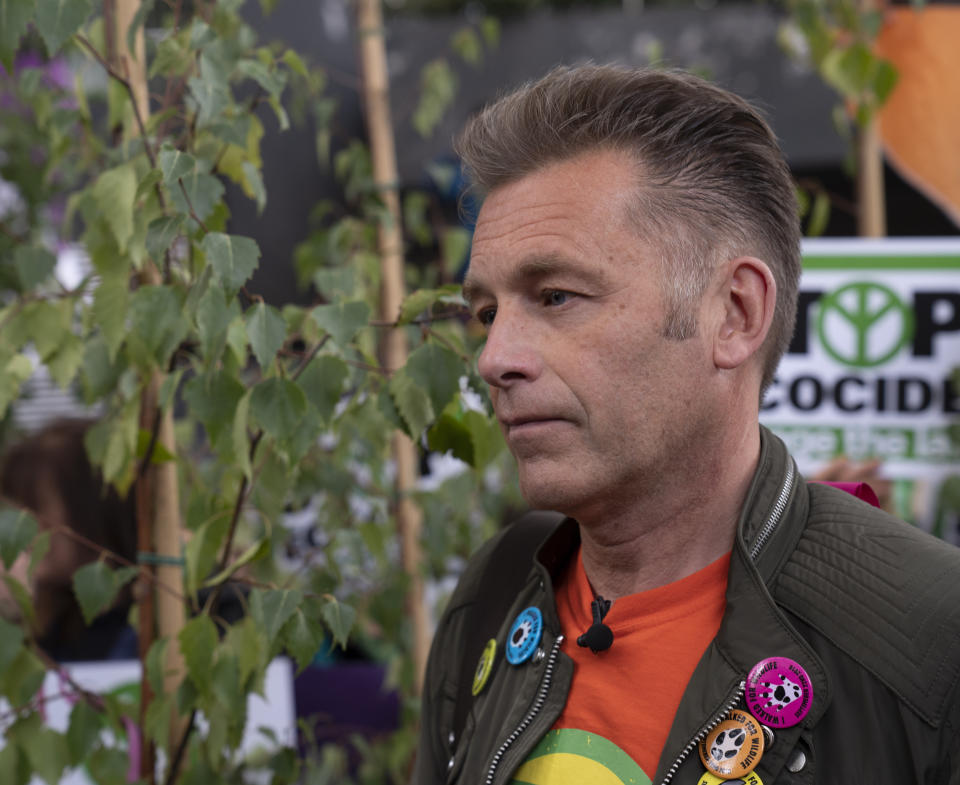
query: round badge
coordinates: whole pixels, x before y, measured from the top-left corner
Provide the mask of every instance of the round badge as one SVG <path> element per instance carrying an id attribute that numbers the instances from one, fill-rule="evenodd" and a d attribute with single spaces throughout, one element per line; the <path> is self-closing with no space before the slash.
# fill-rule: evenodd
<path id="1" fill-rule="evenodd" d="M 764 748 L 764 737 L 759 722 L 747 712 L 734 710 L 700 743 L 699 750 L 700 758 L 709 772 L 724 780 L 743 779 L 755 768 L 763 754 Z"/>
<path id="2" fill-rule="evenodd" d="M 764 724 L 777 728 L 789 727 L 800 723 L 810 710 L 813 697 L 813 689 L 808 674 L 797 662 L 785 657 L 772 657 L 760 661 L 749 672 L 746 683 L 746 703 L 751 713 Z"/>
<path id="3" fill-rule="evenodd" d="M 704 772 L 697 785 L 763 785 L 761 778 L 754 772 L 750 772 L 743 776 L 735 779 L 724 779 L 709 772 Z"/>
<path id="4" fill-rule="evenodd" d="M 472 695 L 476 696 L 482 691 L 486 684 L 493 669 L 497 647 L 497 643 L 495 639 L 491 638 L 487 643 L 479 660 L 475 673 L 472 686 Z"/>
<path id="5" fill-rule="evenodd" d="M 532 655 L 539 643 L 542 635 L 543 621 L 541 612 L 537 607 L 531 606 L 521 612 L 512 625 L 507 636 L 506 651 L 506 658 L 509 663 L 517 665 L 527 661 Z"/>

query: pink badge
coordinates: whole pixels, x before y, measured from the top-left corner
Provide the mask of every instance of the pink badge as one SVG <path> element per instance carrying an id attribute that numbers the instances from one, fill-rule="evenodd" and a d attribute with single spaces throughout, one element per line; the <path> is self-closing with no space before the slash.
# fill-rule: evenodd
<path id="1" fill-rule="evenodd" d="M 785 657 L 771 657 L 760 661 L 749 672 L 746 683 L 746 700 L 749 711 L 763 724 L 777 728 L 789 727 L 800 723 L 810 710 L 813 697 L 813 688 L 807 673 L 797 662 Z"/>

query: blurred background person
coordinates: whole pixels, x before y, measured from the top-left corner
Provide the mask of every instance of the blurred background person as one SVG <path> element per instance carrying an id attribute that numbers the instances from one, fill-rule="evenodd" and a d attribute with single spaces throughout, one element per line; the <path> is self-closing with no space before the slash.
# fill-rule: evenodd
<path id="1" fill-rule="evenodd" d="M 99 471 L 89 462 L 83 438 L 91 422 L 86 420 L 63 420 L 52 424 L 9 448 L 0 458 L 0 499 L 34 514 L 42 531 L 50 532 L 50 548 L 37 565 L 30 580 L 26 581 L 26 559 L 23 555 L 10 571 L 31 590 L 36 614 L 34 634 L 39 645 L 58 661 L 82 661 L 133 658 L 137 656 L 136 633 L 126 620 L 132 600 L 130 584 L 120 592 L 112 607 L 87 627 L 73 591 L 72 580 L 77 569 L 100 558 L 102 548 L 110 566 L 128 565 L 136 562 L 136 530 L 133 492 L 122 499 L 113 488 L 103 484 Z M 7 596 L 2 603 L 5 615 L 11 615 L 15 606 Z"/>

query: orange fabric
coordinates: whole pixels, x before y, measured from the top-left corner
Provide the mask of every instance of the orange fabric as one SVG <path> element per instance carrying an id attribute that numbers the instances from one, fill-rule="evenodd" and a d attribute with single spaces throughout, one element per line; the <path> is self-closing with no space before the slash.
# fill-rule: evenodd
<path id="1" fill-rule="evenodd" d="M 880 133 L 888 158 L 901 175 L 943 209 L 955 223 L 960 224 L 960 145 L 957 140 L 960 129 L 960 32 L 960 6 L 927 5 L 921 8 L 895 7 L 888 10 L 876 46 L 877 53 L 892 62 L 898 70 L 898 81 L 880 114 Z"/>
<path id="2" fill-rule="evenodd" d="M 638 763 L 649 778 L 653 776 L 677 708 L 693 670 L 719 628 L 725 607 L 725 596 L 730 557 L 729 553 L 696 573 L 662 587 L 616 599 L 604 620 L 614 633 L 612 648 L 597 654 L 576 644 L 576 638 L 592 624 L 591 603 L 594 597 L 578 553 L 557 590 L 558 615 L 566 638 L 561 649 L 576 662 L 571 689 L 564 709 L 553 728 L 576 728 L 600 735 L 620 747 Z"/>

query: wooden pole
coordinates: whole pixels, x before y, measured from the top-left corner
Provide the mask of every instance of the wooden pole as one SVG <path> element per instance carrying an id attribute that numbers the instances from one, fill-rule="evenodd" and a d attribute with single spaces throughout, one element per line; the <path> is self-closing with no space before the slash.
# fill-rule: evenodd
<path id="1" fill-rule="evenodd" d="M 379 224 L 378 235 L 382 277 L 381 316 L 384 321 L 397 320 L 404 295 L 403 253 L 395 146 L 389 103 L 389 86 L 386 63 L 386 51 L 380 0 L 358 0 L 357 7 L 363 82 L 363 96 L 370 142 L 374 180 L 389 217 Z M 396 510 L 403 565 L 409 581 L 406 605 L 412 628 L 412 653 L 415 671 L 415 690 L 421 692 L 429 645 L 429 632 L 423 592 L 421 539 L 422 513 L 411 497 L 416 484 L 418 460 L 415 444 L 405 435 L 397 431 L 393 440 L 393 454 L 396 465 Z M 384 339 L 383 354 L 386 368 L 392 372 L 405 364 L 408 350 L 405 333 L 400 328 L 388 330 Z"/>
<path id="2" fill-rule="evenodd" d="M 142 616 L 140 628 L 140 653 L 143 658 L 157 635 L 169 639 L 165 666 L 164 693 L 173 695 L 184 677 L 185 667 L 177 636 L 185 624 L 185 607 L 179 597 L 183 596 L 183 568 L 177 561 L 182 558 L 179 491 L 176 462 L 171 461 L 160 464 L 147 464 L 137 491 L 138 550 L 156 554 L 159 562 L 155 569 L 158 583 L 174 589 L 173 593 L 150 587 L 151 595 L 148 612 Z M 128 30 L 141 4 L 141 0 L 115 0 L 114 10 L 116 25 L 114 31 L 118 71 L 129 81 L 136 111 L 144 124 L 149 116 L 149 97 L 146 73 L 145 40 L 142 26 L 136 33 L 132 52 L 128 45 Z M 158 414 L 158 393 L 164 377 L 160 371 L 154 371 L 141 397 L 140 426 L 150 433 L 157 426 L 157 443 L 173 456 L 176 452 L 172 410 Z M 175 749 L 187 727 L 186 719 L 175 714 L 171 717 L 170 737 L 171 749 Z M 141 285 L 160 285 L 164 281 L 156 264 L 148 262 L 140 276 Z M 151 782 L 155 779 L 154 757 L 151 749 L 143 758 L 140 774 Z M 149 688 L 145 677 L 142 684 L 147 697 Z M 132 133 L 138 133 L 138 124 L 131 122 Z"/>
<path id="3" fill-rule="evenodd" d="M 883 155 L 880 141 L 879 118 L 876 110 L 866 124 L 859 129 L 857 137 L 857 179 L 858 233 L 861 237 L 886 237 L 886 213 L 883 162 Z M 883 6 L 883 0 L 859 0 L 860 9 L 865 13 L 877 10 Z"/>
<path id="4" fill-rule="evenodd" d="M 858 234 L 862 237 L 884 237 L 887 232 L 886 226 L 883 157 L 880 141 L 878 118 L 873 117 L 866 126 L 860 128 L 858 135 L 857 197 L 858 211 Z"/>

